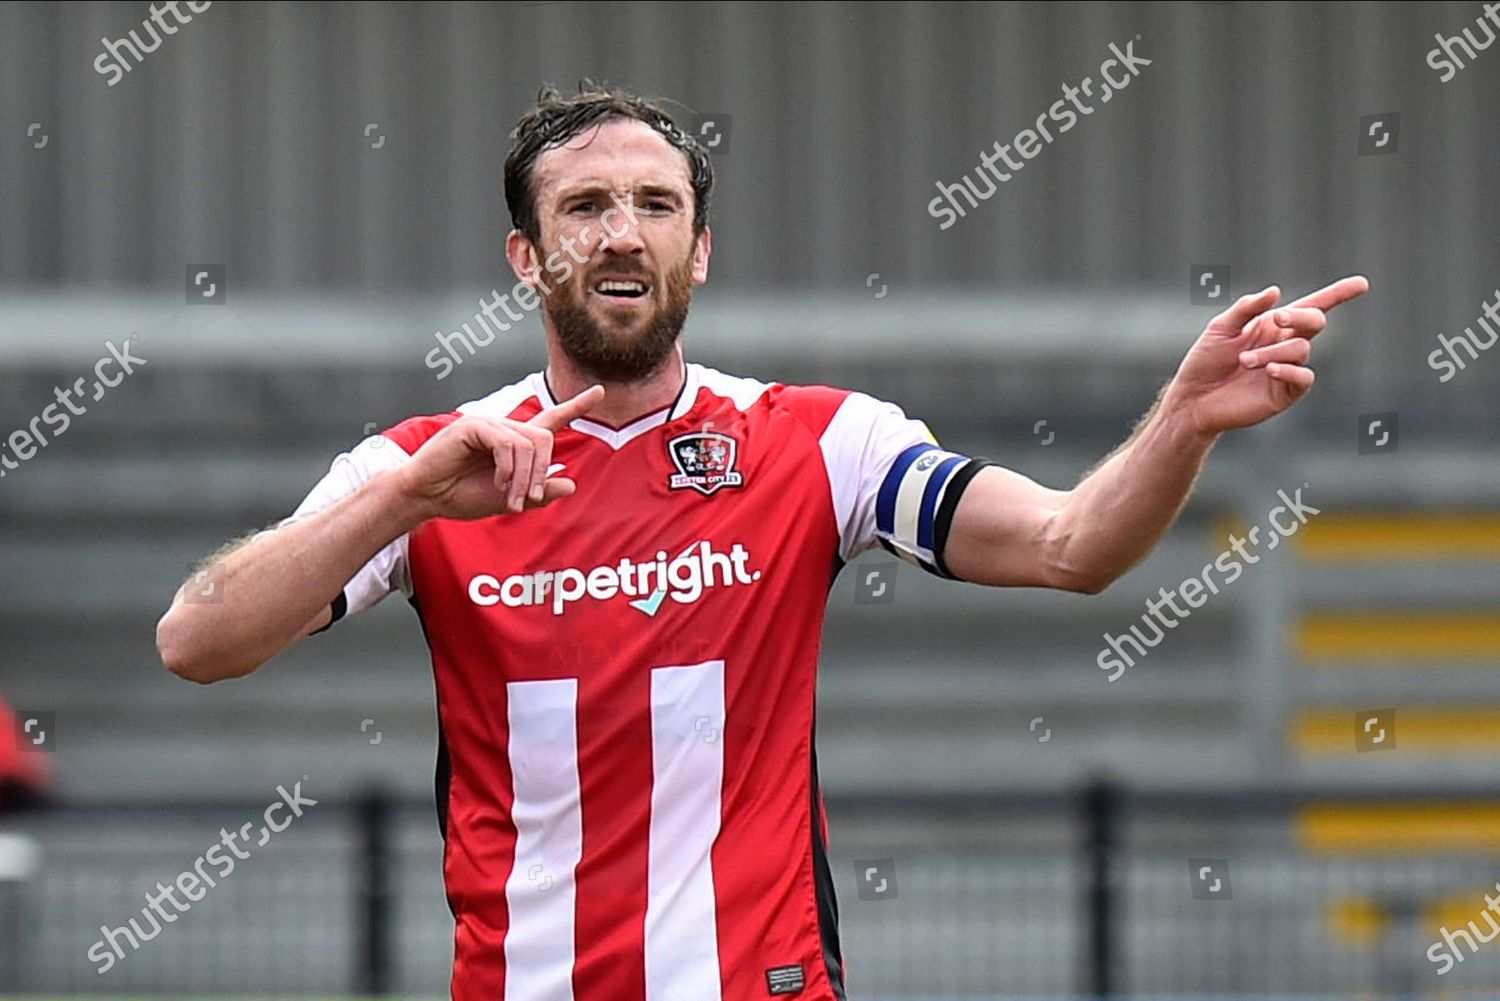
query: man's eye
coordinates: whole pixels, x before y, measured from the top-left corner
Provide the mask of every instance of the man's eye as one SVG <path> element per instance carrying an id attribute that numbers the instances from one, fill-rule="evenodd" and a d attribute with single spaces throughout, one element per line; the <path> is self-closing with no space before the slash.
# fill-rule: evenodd
<path id="1" fill-rule="evenodd" d="M 570 210 L 575 213 L 580 212 L 592 212 L 595 208 L 595 203 L 590 199 L 575 203 Z"/>

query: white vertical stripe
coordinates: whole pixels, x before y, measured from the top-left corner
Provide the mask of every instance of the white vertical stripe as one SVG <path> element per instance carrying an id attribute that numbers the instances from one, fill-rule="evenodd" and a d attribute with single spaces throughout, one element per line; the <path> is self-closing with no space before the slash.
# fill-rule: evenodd
<path id="1" fill-rule="evenodd" d="M 723 660 L 688 666 L 655 668 L 651 673 L 652 753 L 653 781 L 651 797 L 647 910 L 645 920 L 646 1001 L 719 1001 L 721 988 L 711 850 L 720 828 L 725 710 Z"/>
<path id="2" fill-rule="evenodd" d="M 517 830 L 514 865 L 505 887 L 510 925 L 504 940 L 506 964 L 505 998 L 529 1001 L 572 1001 L 576 891 L 574 873 L 581 854 L 582 829 L 577 736 L 577 678 L 507 683 L 509 735 L 508 753 L 513 779 L 513 820 Z"/>

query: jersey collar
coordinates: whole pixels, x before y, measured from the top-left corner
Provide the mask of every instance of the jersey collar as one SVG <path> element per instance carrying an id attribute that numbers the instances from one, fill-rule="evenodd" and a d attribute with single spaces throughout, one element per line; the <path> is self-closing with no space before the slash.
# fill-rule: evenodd
<path id="1" fill-rule="evenodd" d="M 600 440 L 616 451 L 635 438 L 668 422 L 686 415 L 695 402 L 700 382 L 700 366 L 693 363 L 684 363 L 685 375 L 678 396 L 671 405 L 643 416 L 617 429 L 585 418 L 577 418 L 568 424 L 571 429 Z M 531 376 L 532 388 L 545 409 L 557 405 L 542 369 Z"/>

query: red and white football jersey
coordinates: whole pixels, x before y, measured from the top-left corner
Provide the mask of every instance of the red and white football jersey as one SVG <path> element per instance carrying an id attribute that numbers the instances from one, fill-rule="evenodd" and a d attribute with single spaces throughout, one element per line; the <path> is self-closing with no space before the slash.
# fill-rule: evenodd
<path id="1" fill-rule="evenodd" d="M 875 544 L 944 577 L 943 545 L 957 500 L 983 461 L 942 451 L 925 426 L 892 404 L 840 388 L 770 384 L 689 363 L 678 400 L 619 429 L 581 418 L 556 435 L 553 458 L 578 485 L 578 493 L 542 509 L 474 521 L 432 520 L 386 547 L 349 583 L 334 608 L 336 617 L 366 609 L 399 588 L 416 607 L 431 651 L 440 720 L 438 803 L 445 838 L 444 877 L 456 927 L 452 996 L 463 1001 L 747 1001 L 785 995 L 827 1001 L 844 998 L 844 974 L 814 747 L 815 679 L 824 611 L 832 581 L 843 563 Z M 397 467 L 460 414 L 525 420 L 556 403 L 540 371 L 449 414 L 408 419 L 341 456 L 293 517 L 323 509 L 382 470 Z"/>

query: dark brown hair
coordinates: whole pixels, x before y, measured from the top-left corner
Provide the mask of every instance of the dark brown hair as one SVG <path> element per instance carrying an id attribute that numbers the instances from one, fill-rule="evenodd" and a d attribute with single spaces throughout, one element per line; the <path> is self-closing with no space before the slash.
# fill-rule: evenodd
<path id="1" fill-rule="evenodd" d="M 647 124 L 687 158 L 694 198 L 694 234 L 699 234 L 707 227 L 709 201 L 714 182 L 713 166 L 706 149 L 676 123 L 672 116 L 658 104 L 624 90 L 584 79 L 579 84 L 576 96 L 565 96 L 552 85 L 542 86 L 535 106 L 520 117 L 511 134 L 512 145 L 504 164 L 504 191 L 513 226 L 535 243 L 540 243 L 540 229 L 536 210 L 534 177 L 536 161 L 543 151 L 566 142 L 596 126 L 615 119 L 633 119 Z"/>

